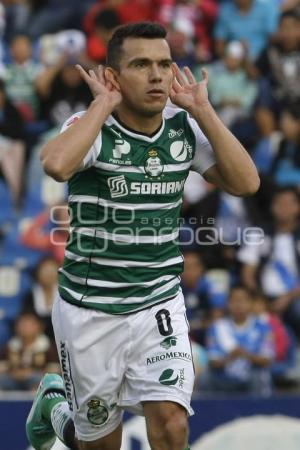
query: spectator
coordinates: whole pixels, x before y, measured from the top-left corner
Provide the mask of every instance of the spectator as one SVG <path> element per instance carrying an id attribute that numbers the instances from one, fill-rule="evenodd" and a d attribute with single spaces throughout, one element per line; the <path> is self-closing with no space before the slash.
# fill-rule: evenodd
<path id="1" fill-rule="evenodd" d="M 44 117 L 48 122 L 51 127 L 61 127 L 64 122 L 73 114 L 79 111 L 86 110 L 92 99 L 92 95 L 88 87 L 81 77 L 75 66 L 75 62 L 73 58 L 65 60 L 63 58 L 51 71 L 50 77 L 45 72 L 46 79 L 43 80 L 42 105 Z"/>
<path id="2" fill-rule="evenodd" d="M 52 209 L 48 209 L 37 216 L 32 223 L 27 226 L 23 232 L 21 238 L 22 243 L 34 249 L 43 251 L 51 254 L 60 266 L 63 263 L 65 247 L 69 234 L 69 218 L 68 209 L 66 204 L 54 205 Z"/>
<path id="3" fill-rule="evenodd" d="M 299 213 L 300 209 L 299 200 L 299 194 L 292 188 L 287 187 L 279 189 L 274 195 L 271 205 L 271 209 L 273 217 L 273 222 L 265 231 L 264 242 L 260 245 L 251 245 L 251 242 L 241 248 L 238 254 L 239 261 L 243 264 L 241 273 L 243 282 L 249 289 L 256 291 L 261 288 L 263 292 L 269 299 L 272 309 L 281 315 L 286 324 L 290 325 L 293 329 L 296 335 L 300 336 L 300 281 L 299 277 L 300 271 L 299 220 Z"/>
<path id="4" fill-rule="evenodd" d="M 168 36 L 168 42 L 170 47 L 172 58 L 178 65 L 180 67 L 188 66 L 193 70 L 196 63 L 195 53 L 195 49 L 193 41 L 193 34 L 189 24 L 182 20 L 173 25 L 173 29 L 169 31 Z"/>
<path id="5" fill-rule="evenodd" d="M 268 137 L 263 138 L 258 144 L 254 153 L 254 159 L 259 171 L 273 178 L 278 185 L 285 186 L 293 185 L 300 188 L 300 103 L 283 109 L 280 120 L 280 132 L 274 132 Z"/>
<path id="6" fill-rule="evenodd" d="M 217 111 L 220 117 L 227 127 L 231 128 L 234 124 L 249 119 L 257 93 L 256 83 L 249 79 L 243 65 L 245 58 L 245 47 L 238 41 L 232 41 L 227 44 L 224 57 L 220 60 L 207 66 L 209 77 L 208 87 L 210 99 Z M 196 73 L 196 79 L 200 80 L 201 76 L 200 69 Z"/>
<path id="7" fill-rule="evenodd" d="M 2 80 L 0 80 L 0 178 L 4 178 L 10 190 L 12 198 L 15 204 L 19 206 L 21 199 L 21 195 L 23 176 L 22 174 L 25 160 L 25 145 L 23 140 L 24 134 L 24 126 L 22 118 L 19 112 L 7 97 L 7 96 L 4 84 Z"/>
<path id="8" fill-rule="evenodd" d="M 278 5 L 268 0 L 233 0 L 222 5 L 219 16 L 217 20 L 215 29 L 216 47 L 216 51 L 219 56 L 223 56 L 227 41 L 237 40 L 242 42 L 246 48 L 248 58 L 253 61 L 257 58 L 267 45 L 270 38 L 277 29 L 279 10 Z"/>
<path id="9" fill-rule="evenodd" d="M 237 392 L 241 391 L 267 395 L 271 394 L 271 383 L 270 368 L 274 355 L 274 349 L 271 328 L 267 323 L 263 323 L 252 315 L 252 303 L 250 295 L 244 287 L 236 287 L 231 290 L 228 306 L 229 315 L 214 322 L 209 328 L 207 349 L 210 369 L 200 382 L 201 388 L 217 391 Z"/>
<path id="10" fill-rule="evenodd" d="M 89 35 L 94 32 L 95 23 L 95 19 L 98 13 L 104 9 L 114 9 L 117 13 L 121 23 L 123 24 L 131 22 L 137 22 L 141 21 L 150 20 L 153 18 L 153 11 L 155 11 L 155 3 L 153 6 L 153 2 L 149 0 L 117 0 L 119 1 L 111 0 L 97 0 L 88 11 L 84 19 L 83 26 L 84 31 Z"/>
<path id="11" fill-rule="evenodd" d="M 33 40 L 38 39 L 42 34 L 51 33 L 55 33 L 63 29 L 74 28 L 80 28 L 82 18 L 93 2 L 94 4 L 94 0 L 51 0 L 41 1 L 33 0 L 34 6 L 34 12 L 30 18 L 30 26 L 28 23 L 28 28 L 30 31 L 30 35 Z"/>
<path id="12" fill-rule="evenodd" d="M 271 45 L 266 48 L 256 62 L 256 75 L 260 75 L 259 93 L 256 108 L 256 118 L 259 129 L 263 136 L 269 136 L 273 131 L 277 129 L 277 121 L 283 109 L 292 104 L 300 101 L 300 15 L 293 12 L 288 12 L 281 16 L 279 28 L 274 41 Z"/>
<path id="13" fill-rule="evenodd" d="M 1 3 L 5 5 L 5 16 L 6 20 L 5 35 L 5 40 L 9 42 L 15 35 L 25 32 L 32 10 L 31 0 L 5 0 Z"/>
<path id="14" fill-rule="evenodd" d="M 52 307 L 57 290 L 58 278 L 57 274 L 59 266 L 57 262 L 51 257 L 46 257 L 41 260 L 35 269 L 33 278 L 34 283 L 30 293 L 24 298 L 24 311 L 34 312 L 44 324 L 45 333 L 52 339 L 54 338 L 51 319 Z"/>
<path id="15" fill-rule="evenodd" d="M 294 11 L 298 13 L 300 10 L 299 0 L 278 0 L 281 8 L 282 13 L 283 12 Z"/>
<path id="16" fill-rule="evenodd" d="M 291 330 L 287 328 L 278 315 L 269 310 L 269 303 L 267 298 L 261 293 L 256 293 L 253 299 L 253 313 L 261 320 L 267 323 L 271 327 L 274 341 L 274 346 L 275 354 L 273 363 L 271 369 L 272 376 L 275 386 L 294 386 L 298 383 L 295 376 L 295 371 L 297 364 L 296 358 L 297 346 L 294 335 Z"/>
<path id="17" fill-rule="evenodd" d="M 39 82 L 39 76 L 43 69 L 40 63 L 36 62 L 32 59 L 32 43 L 28 36 L 24 35 L 17 35 L 12 39 L 10 46 L 10 50 L 12 61 L 6 65 L 4 76 L 5 83 L 8 96 L 20 112 L 25 122 L 31 122 L 38 119 L 39 115 L 39 100 L 38 96 Z"/>
<path id="18" fill-rule="evenodd" d="M 233 285 L 238 282 L 239 270 L 236 253 L 243 242 L 245 234 L 249 232 L 249 227 L 260 225 L 269 219 L 269 206 L 271 197 L 274 190 L 274 183 L 262 176 L 261 179 L 261 187 L 255 195 L 247 198 L 236 197 L 215 188 L 197 202 L 189 205 L 185 212 L 186 222 L 191 224 L 192 229 L 197 230 L 197 241 L 200 247 L 201 254 L 204 258 L 208 268 L 226 268 L 230 273 Z"/>
<path id="19" fill-rule="evenodd" d="M 185 261 L 184 264 L 184 271 L 182 275 L 182 287 L 185 299 L 187 311 L 187 315 L 191 329 L 191 336 L 199 343 L 204 345 L 206 329 L 212 320 L 223 315 L 227 299 L 228 280 L 225 273 L 222 280 L 218 283 L 215 281 L 211 280 L 207 272 L 203 261 L 197 250 L 188 250 L 184 252 Z"/>
<path id="20" fill-rule="evenodd" d="M 43 76 L 39 87 L 43 93 L 43 87 L 49 76 L 51 78 L 52 71 L 56 72 L 58 64 L 58 68 L 67 61 L 76 63 L 77 62 L 85 66 L 87 65 L 86 48 L 86 36 L 82 31 L 74 29 L 68 29 L 55 34 L 46 34 L 41 36 L 38 42 L 39 47 L 40 59 L 43 65 L 46 66 L 47 70 L 43 72 Z"/>
<path id="21" fill-rule="evenodd" d="M 188 0 L 159 0 L 153 3 L 157 3 L 155 19 L 171 30 L 169 36 L 175 30 L 182 33 L 194 41 L 195 46 L 193 46 L 194 58 L 198 61 L 202 62 L 211 60 L 213 55 L 212 34 L 213 26 L 218 13 L 218 5 L 216 0 L 203 0 L 199 2 Z M 171 41 L 175 38 L 172 36 Z"/>
<path id="22" fill-rule="evenodd" d="M 94 20 L 94 29 L 93 33 L 89 36 L 87 44 L 87 51 L 88 57 L 97 62 L 102 64 L 105 63 L 106 56 L 106 52 L 107 44 L 113 33 L 116 27 L 121 24 L 118 12 L 114 9 L 101 9 L 96 16 Z"/>
<path id="23" fill-rule="evenodd" d="M 23 313 L 17 318 L 15 328 L 15 335 L 10 339 L 1 356 L 0 390 L 35 390 L 37 387 L 43 375 L 46 371 L 57 372 L 59 368 L 56 350 L 47 336 L 43 334 L 43 328 L 42 323 L 38 317 L 32 313 Z"/>

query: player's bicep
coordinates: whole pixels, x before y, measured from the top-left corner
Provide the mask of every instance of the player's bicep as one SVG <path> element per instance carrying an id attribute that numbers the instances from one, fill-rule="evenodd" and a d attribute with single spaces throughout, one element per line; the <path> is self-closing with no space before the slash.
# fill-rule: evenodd
<path id="1" fill-rule="evenodd" d="M 87 169 L 94 165 L 100 153 L 102 142 L 102 133 L 100 132 L 97 137 L 94 143 L 78 166 L 74 171 L 74 173 Z M 63 125 L 60 132 L 62 133 L 75 123 L 84 115 L 85 111 L 79 112 L 72 115 Z"/>
<path id="2" fill-rule="evenodd" d="M 196 172 L 203 176 L 203 174 L 207 172 L 208 169 L 216 164 L 216 161 L 213 149 L 212 149 L 211 145 L 197 123 L 192 117 L 188 117 L 188 122 L 191 129 L 194 135 L 195 139 L 195 150 L 194 157 L 192 162 L 191 169 Z"/>
<path id="3" fill-rule="evenodd" d="M 222 189 L 227 190 L 227 186 L 220 173 L 216 164 L 214 164 L 214 165 L 208 168 L 203 174 L 203 178 L 208 182 L 213 184 Z"/>

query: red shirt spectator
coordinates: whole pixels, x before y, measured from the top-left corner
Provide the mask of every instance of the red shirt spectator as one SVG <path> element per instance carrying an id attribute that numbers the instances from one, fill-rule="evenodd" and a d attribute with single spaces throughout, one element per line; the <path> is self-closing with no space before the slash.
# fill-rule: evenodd
<path id="1" fill-rule="evenodd" d="M 52 231 L 46 230 L 46 226 L 51 222 L 49 209 L 36 217 L 32 223 L 26 229 L 21 236 L 22 243 L 35 249 L 36 249 L 51 253 L 55 259 L 60 264 L 62 264 L 64 257 L 65 246 L 68 236 L 68 217 L 63 217 L 56 218 L 55 226 Z M 68 209 L 60 206 L 60 208 L 56 208 L 56 213 L 60 216 L 66 213 L 63 211 Z"/>

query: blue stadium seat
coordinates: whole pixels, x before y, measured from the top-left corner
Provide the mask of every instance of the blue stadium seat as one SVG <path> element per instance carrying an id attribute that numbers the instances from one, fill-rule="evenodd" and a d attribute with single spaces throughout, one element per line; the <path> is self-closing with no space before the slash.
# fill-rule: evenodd
<path id="1" fill-rule="evenodd" d="M 15 218 L 16 214 L 15 209 L 14 211 L 14 206 L 10 191 L 6 183 L 3 179 L 0 179 L 0 228 L 3 228 L 10 224 Z"/>

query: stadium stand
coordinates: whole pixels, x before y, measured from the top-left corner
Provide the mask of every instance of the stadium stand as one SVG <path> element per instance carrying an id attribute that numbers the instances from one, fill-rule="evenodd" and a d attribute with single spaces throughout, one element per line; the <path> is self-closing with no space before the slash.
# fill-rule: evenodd
<path id="1" fill-rule="evenodd" d="M 205 329 L 217 319 L 226 315 L 229 288 L 244 280 L 243 265 L 250 253 L 243 259 L 244 245 L 231 234 L 235 228 L 242 232 L 249 227 L 262 228 L 267 234 L 273 225 L 270 207 L 270 200 L 278 185 L 292 185 L 298 196 L 300 167 L 299 156 L 300 137 L 299 118 L 300 103 L 299 78 L 300 35 L 292 25 L 299 23 L 299 7 L 294 0 L 204 0 L 198 3 L 178 0 L 62 1 L 55 0 L 43 1 L 25 0 L 21 2 L 4 1 L 0 9 L 0 24 L 1 46 L 0 76 L 8 99 L 18 107 L 25 123 L 24 134 L 18 136 L 26 148 L 19 184 L 22 194 L 18 197 L 3 168 L 3 156 L 0 149 L 0 348 L 6 343 L 11 335 L 13 325 L 24 305 L 25 299 L 34 284 L 32 275 L 43 257 L 52 255 L 61 263 L 63 251 L 56 252 L 47 244 L 51 232 L 56 226 L 49 214 L 49 208 L 67 200 L 67 185 L 57 183 L 43 173 L 39 159 L 41 147 L 52 136 L 58 132 L 65 119 L 75 112 L 86 108 L 91 99 L 91 95 L 76 76 L 72 66 L 79 61 L 88 69 L 105 59 L 106 43 L 117 24 L 140 20 L 157 20 L 169 29 L 169 42 L 174 59 L 181 65 L 189 64 L 198 78 L 202 67 L 207 66 L 211 75 L 211 101 L 254 157 L 256 164 L 262 175 L 262 187 L 254 198 L 240 200 L 221 193 L 206 183 L 192 176 L 189 181 L 183 209 L 187 235 L 198 226 L 205 228 L 210 218 L 220 239 L 220 229 L 225 243 L 219 242 L 213 247 L 195 241 L 187 251 L 199 256 L 204 268 L 192 283 L 183 275 L 183 287 L 187 291 L 189 314 L 194 317 L 192 333 L 205 358 Z M 297 370 L 299 347 L 298 337 L 291 336 L 286 355 L 272 372 L 282 378 L 284 371 Z M 293 102 L 276 102 L 275 118 L 268 122 L 262 108 L 272 109 L 270 93 L 283 99 L 281 87 L 287 87 L 292 94 Z M 296 257 L 294 283 L 291 289 L 297 290 L 300 284 L 300 263 Z M 259 290 L 268 297 L 269 290 L 258 280 L 255 288 L 248 283 L 254 297 Z M 283 309 L 272 311 L 285 326 L 287 318 Z M 216 307 L 219 313 L 205 317 L 206 328 L 202 323 L 204 313 Z M 243 24 L 234 18 L 245 11 Z M 295 224 L 295 236 L 299 229 L 299 212 Z M 254 33 L 251 27 L 253 17 L 257 18 Z M 273 90 L 264 91 L 266 80 Z M 63 233 L 58 237 L 63 243 L 67 236 Z M 296 305 L 297 293 L 289 301 Z M 30 99 L 29 108 L 23 106 L 26 99 Z M 294 378 L 293 389 L 297 389 L 298 381 Z M 18 77 L 21 84 L 17 86 L 14 81 Z M 2 110 L 0 104 L 0 136 Z M 230 90 L 230 98 L 223 95 Z"/>

